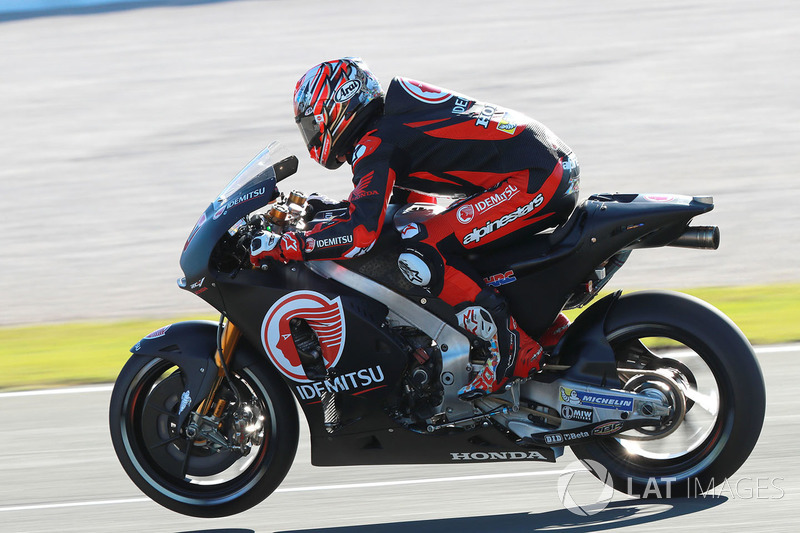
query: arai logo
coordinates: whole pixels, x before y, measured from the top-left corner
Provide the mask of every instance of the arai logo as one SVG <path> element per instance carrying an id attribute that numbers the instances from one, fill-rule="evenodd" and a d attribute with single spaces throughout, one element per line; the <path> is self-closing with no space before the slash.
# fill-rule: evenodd
<path id="1" fill-rule="evenodd" d="M 357 80 L 350 80 L 339 87 L 334 94 L 334 101 L 337 103 L 343 103 L 349 101 L 352 97 L 356 95 L 361 88 L 361 81 Z"/>

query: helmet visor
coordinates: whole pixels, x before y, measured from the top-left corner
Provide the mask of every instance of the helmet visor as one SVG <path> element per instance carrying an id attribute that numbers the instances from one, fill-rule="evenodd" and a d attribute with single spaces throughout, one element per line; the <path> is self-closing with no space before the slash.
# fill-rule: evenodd
<path id="1" fill-rule="evenodd" d="M 322 134 L 320 125 L 318 124 L 314 115 L 310 114 L 311 115 L 296 117 L 296 121 L 300 130 L 305 143 L 308 150 L 322 146 Z"/>

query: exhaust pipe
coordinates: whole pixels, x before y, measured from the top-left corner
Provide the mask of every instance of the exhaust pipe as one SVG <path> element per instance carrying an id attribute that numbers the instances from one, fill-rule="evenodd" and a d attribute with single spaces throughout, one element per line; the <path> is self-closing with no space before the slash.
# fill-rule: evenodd
<path id="1" fill-rule="evenodd" d="M 702 249 L 718 249 L 720 242 L 720 231 L 718 227 L 714 226 L 700 226 L 696 227 L 687 227 L 682 235 L 667 245 L 673 247 L 678 247 Z"/>

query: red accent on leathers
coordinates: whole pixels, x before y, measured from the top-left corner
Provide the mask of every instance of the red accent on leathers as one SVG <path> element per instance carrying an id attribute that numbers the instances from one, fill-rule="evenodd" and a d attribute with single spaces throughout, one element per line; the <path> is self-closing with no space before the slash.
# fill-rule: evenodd
<path id="1" fill-rule="evenodd" d="M 482 287 L 475 283 L 473 279 L 460 270 L 449 265 L 445 262 L 443 286 L 439 296 L 440 299 L 452 306 L 465 302 L 473 302 L 475 298 L 482 289 Z"/>
<path id="2" fill-rule="evenodd" d="M 388 201 L 394 187 L 426 194 L 468 198 L 421 224 L 415 236 L 406 240 L 410 246 L 422 246 L 442 271 L 439 275 L 442 281 L 430 290 L 450 305 L 473 302 L 484 287 L 482 279 L 461 256 L 522 230 L 536 233 L 565 221 L 577 201 L 579 167 L 569 147 L 544 126 L 531 118 L 514 111 L 421 83 L 395 78 L 386 92 L 383 114 L 355 146 L 351 158 L 355 188 L 349 198 L 350 206 L 346 214 L 315 226 L 305 233 L 306 238 L 314 238 L 317 245 L 304 253 L 307 260 L 349 258 L 368 251 L 380 234 Z M 494 355 L 491 368 L 498 373 L 490 381 L 489 370 L 479 381 L 493 392 L 512 376 L 525 377 L 541 365 L 542 348 L 521 330 L 512 318 L 500 325 L 504 348 Z M 336 243 L 320 247 L 319 242 Z"/>
<path id="3" fill-rule="evenodd" d="M 296 234 L 292 232 L 284 234 L 280 242 L 280 249 L 285 260 L 291 260 L 298 261 L 302 260 L 302 251 L 304 247 L 304 240 L 302 239 Z"/>
<path id="4" fill-rule="evenodd" d="M 512 374 L 513 377 L 522 378 L 527 378 L 541 369 L 541 365 L 543 354 L 542 346 L 534 340 L 518 327 L 512 316 L 509 320 L 511 328 L 519 335 L 520 342 L 518 351 Z"/>
<path id="5" fill-rule="evenodd" d="M 539 340 L 541 345 L 548 348 L 555 346 L 560 340 L 566 332 L 570 324 L 570 320 L 562 313 L 560 313 L 553 323 L 541 336 Z"/>
<path id="6" fill-rule="evenodd" d="M 467 201 L 490 199 L 498 193 L 505 182 L 518 186 L 521 193 L 529 195 L 527 202 L 513 207 L 524 206 L 541 191 L 544 201 L 509 224 L 501 223 L 487 235 L 470 244 L 469 250 L 528 226 L 545 228 L 556 225 L 562 220 L 549 216 L 547 203 L 566 196 L 566 181 L 578 179 L 577 163 L 571 164 L 569 172 L 562 172 L 560 166 L 571 154 L 569 147 L 537 121 L 517 112 L 418 82 L 402 85 L 402 79 L 394 79 L 387 89 L 383 114 L 355 145 L 351 161 L 356 189 L 350 198 L 351 208 L 347 214 L 311 228 L 305 235 L 320 241 L 338 244 L 313 249 L 303 255 L 306 260 L 347 258 L 362 252 L 373 244 L 362 241 L 357 246 L 354 238 L 356 227 L 362 227 L 359 234 L 378 237 L 383 214 L 394 187 L 441 196 L 480 195 Z M 512 206 L 508 201 L 506 206 L 487 209 L 485 218 L 481 209 L 476 210 L 476 220 L 493 221 L 492 215 Z M 436 94 L 437 98 L 420 99 L 416 92 L 406 88 L 427 87 L 425 94 Z M 447 131 L 459 131 L 458 135 L 446 136 Z M 430 229 L 443 221 L 425 224 Z M 468 229 L 456 221 L 458 228 Z M 369 175 L 368 184 L 362 181 Z"/>
<path id="7" fill-rule="evenodd" d="M 438 199 L 434 196 L 427 195 L 415 192 L 410 192 L 406 202 L 411 203 L 429 203 L 436 204 Z"/>

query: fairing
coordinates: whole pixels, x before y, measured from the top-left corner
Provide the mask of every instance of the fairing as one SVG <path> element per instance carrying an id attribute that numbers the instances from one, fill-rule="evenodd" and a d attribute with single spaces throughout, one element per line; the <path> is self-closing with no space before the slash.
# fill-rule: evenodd
<path id="1" fill-rule="evenodd" d="M 181 286 L 199 295 L 201 290 L 206 289 L 205 278 L 209 276 L 208 263 L 212 250 L 221 237 L 243 217 L 268 203 L 278 195 L 277 182 L 294 173 L 297 168 L 297 158 L 289 153 L 277 142 L 272 142 L 238 173 L 201 215 L 185 244 L 180 260 L 180 264 L 185 276 Z"/>

